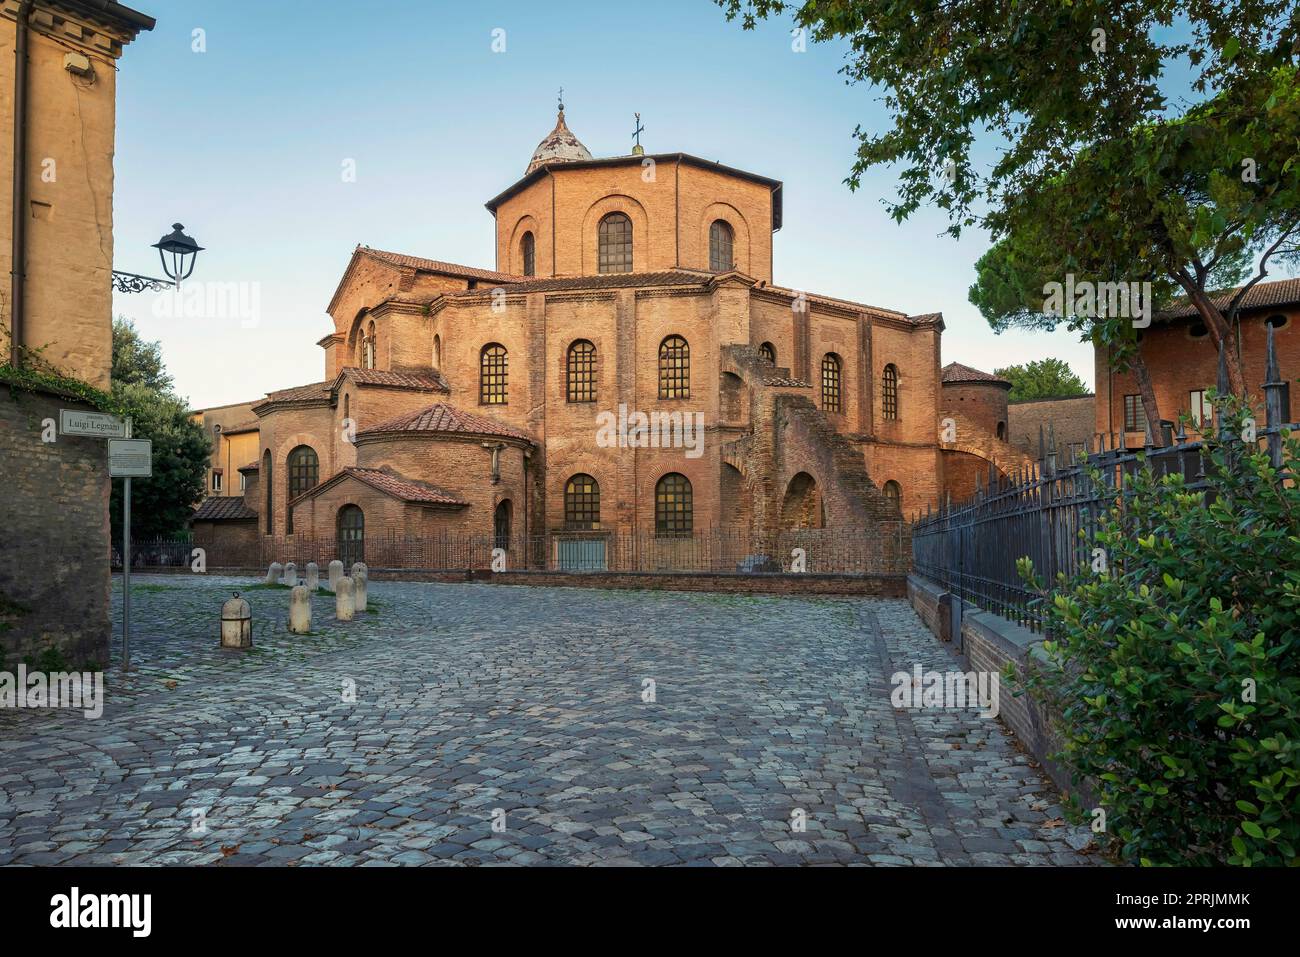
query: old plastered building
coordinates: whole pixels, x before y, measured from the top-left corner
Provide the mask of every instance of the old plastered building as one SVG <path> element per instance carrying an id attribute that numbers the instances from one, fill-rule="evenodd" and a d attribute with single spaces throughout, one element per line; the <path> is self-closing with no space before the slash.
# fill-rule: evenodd
<path id="1" fill-rule="evenodd" d="M 495 218 L 496 262 L 492 271 L 357 246 L 327 309 L 334 326 L 317 344 L 325 351 L 323 380 L 270 393 L 253 407 L 259 427 L 259 455 L 243 465 L 246 507 L 265 542 L 346 542 L 347 555 L 362 554 L 374 537 L 480 535 L 507 546 L 515 563 L 523 562 L 520 542 L 555 533 L 675 540 L 721 529 L 745 531 L 757 548 L 776 530 L 796 528 L 901 528 L 901 516 L 937 502 L 944 486 L 938 429 L 941 315 L 913 315 L 799 290 L 773 281 L 773 235 L 783 221 L 781 182 L 682 153 L 594 158 L 567 127 L 562 105 L 555 129 L 540 143 L 522 178 L 485 204 Z"/>

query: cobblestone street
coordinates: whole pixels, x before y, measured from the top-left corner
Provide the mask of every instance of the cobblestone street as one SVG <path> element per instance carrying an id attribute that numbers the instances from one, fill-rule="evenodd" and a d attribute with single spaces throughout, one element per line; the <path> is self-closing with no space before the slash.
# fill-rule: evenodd
<path id="1" fill-rule="evenodd" d="M 146 575 L 133 592 L 133 675 L 109 671 L 106 711 L 95 721 L 71 711 L 0 711 L 0 864 L 420 865 L 425 864 L 715 864 L 1044 865 L 1097 863 L 1074 849 L 1085 835 L 1063 822 L 1057 793 L 997 722 L 970 711 L 898 711 L 890 705 L 890 674 L 914 666 L 956 671 L 957 662 L 901 600 L 818 599 L 374 581 L 369 589 L 375 611 L 347 624 L 334 621 L 332 595 L 314 598 L 315 634 L 295 637 L 284 629 L 289 593 L 227 578 Z M 217 640 L 221 602 L 239 588 L 254 608 L 254 650 L 222 651 Z M 791 826 L 806 813 L 806 833 Z M 642 700 L 650 679 L 655 700 Z"/>

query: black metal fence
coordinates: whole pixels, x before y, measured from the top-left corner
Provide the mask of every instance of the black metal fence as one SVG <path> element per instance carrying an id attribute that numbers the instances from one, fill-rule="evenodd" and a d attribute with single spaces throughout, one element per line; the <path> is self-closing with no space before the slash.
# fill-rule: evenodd
<path id="1" fill-rule="evenodd" d="M 1059 467 L 1054 435 L 1040 436 L 1040 458 L 1030 470 L 1001 479 L 993 469 L 971 500 L 955 505 L 949 502 L 915 522 L 912 530 L 913 570 L 978 607 L 1041 632 L 1046 615 L 1042 599 L 1027 587 L 1016 567 L 1019 558 L 1031 559 L 1037 578 L 1051 584 L 1060 572 L 1070 576 L 1094 559 L 1095 536 L 1102 515 L 1114 508 L 1125 509 L 1131 479 L 1145 461 L 1157 476 L 1181 472 L 1189 489 L 1205 488 L 1201 441 L 1189 439 L 1182 425 L 1170 444 L 1157 448 L 1149 428 L 1144 449 L 1124 449 L 1118 436 L 1095 435 L 1085 462 Z M 1289 420 L 1289 389 L 1280 379 L 1270 327 L 1265 395 L 1266 423 L 1255 434 L 1279 470 L 1283 462 L 1283 433 L 1300 428 Z M 1220 436 L 1240 434 L 1240 422 L 1226 422 L 1216 409 L 1214 427 Z M 1227 393 L 1222 353 L 1218 391 Z M 1090 471 L 1099 470 L 1100 481 L 1093 481 Z"/>
<path id="2" fill-rule="evenodd" d="M 364 561 L 370 568 L 453 572 L 466 570 L 535 571 L 593 574 L 608 572 L 691 573 L 814 573 L 868 576 L 905 573 L 911 562 L 910 526 L 902 520 L 861 528 L 793 529 L 759 537 L 746 528 L 720 527 L 672 537 L 643 533 L 591 531 L 555 532 L 504 541 L 490 535 L 404 536 L 389 532 L 347 542 L 301 536 L 265 537 L 238 543 L 173 540 L 132 543 L 133 568 L 187 570 L 194 560 L 193 549 L 202 548 L 206 567 L 267 567 L 273 562 L 294 562 L 300 570 L 313 560 L 323 569 L 336 557 L 349 566 L 354 561 Z M 120 568 L 120 552 L 114 551 L 114 566 Z"/>

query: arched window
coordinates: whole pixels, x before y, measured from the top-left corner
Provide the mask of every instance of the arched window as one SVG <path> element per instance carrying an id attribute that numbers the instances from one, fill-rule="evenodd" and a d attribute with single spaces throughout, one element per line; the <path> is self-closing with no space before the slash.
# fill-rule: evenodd
<path id="1" fill-rule="evenodd" d="M 345 420 L 344 425 L 347 425 L 346 420 L 350 419 L 350 394 L 345 393 L 343 399 L 343 419 Z"/>
<path id="2" fill-rule="evenodd" d="M 827 353 L 823 358 L 821 367 L 822 377 L 822 406 L 824 411 L 837 413 L 842 411 L 841 378 L 841 361 L 838 355 L 834 353 Z"/>
<path id="3" fill-rule="evenodd" d="M 273 492 L 274 484 L 272 478 L 272 459 L 270 451 L 266 450 L 263 456 L 261 475 L 261 480 L 264 484 L 264 494 L 265 506 L 264 510 L 265 524 L 265 535 L 273 535 Z"/>
<path id="4" fill-rule="evenodd" d="M 598 482 L 589 474 L 578 474 L 571 477 L 565 485 L 564 496 L 565 528 L 569 530 L 595 530 L 600 528 L 600 492 Z"/>
<path id="5" fill-rule="evenodd" d="M 759 348 L 760 357 L 770 365 L 776 366 L 776 356 L 774 346 L 769 342 L 763 342 Z"/>
<path id="6" fill-rule="evenodd" d="M 633 245 L 632 222 L 626 214 L 619 212 L 613 212 L 602 218 L 598 226 L 598 273 L 622 273 L 631 272 L 633 268 Z"/>
<path id="7" fill-rule="evenodd" d="M 716 220 L 710 225 L 709 242 L 710 270 L 714 272 L 726 272 L 734 267 L 734 232 L 730 224 L 722 220 Z"/>
<path id="8" fill-rule="evenodd" d="M 319 474 L 319 463 L 317 453 L 309 446 L 303 445 L 297 447 L 290 452 L 287 462 L 289 475 L 289 495 L 291 499 L 315 486 L 318 482 Z"/>
<path id="9" fill-rule="evenodd" d="M 685 476 L 678 473 L 670 473 L 663 476 L 655 486 L 655 531 L 657 536 L 669 537 L 690 535 L 692 531 L 693 505 L 691 483 Z"/>
<path id="10" fill-rule="evenodd" d="M 682 398 L 686 399 L 690 397 L 689 345 L 685 339 L 676 335 L 665 337 L 659 348 L 659 398 L 664 399 Z"/>
<path id="11" fill-rule="evenodd" d="M 569 348 L 567 356 L 567 402 L 595 402 L 597 397 L 596 374 L 596 347 L 588 340 L 576 340 Z"/>
<path id="12" fill-rule="evenodd" d="M 889 480 L 883 484 L 882 491 L 885 497 L 889 500 L 897 507 L 901 498 L 901 487 L 897 481 Z"/>
<path id="13" fill-rule="evenodd" d="M 889 364 L 884 367 L 882 382 L 882 415 L 887 420 L 895 420 L 899 419 L 898 396 L 898 370 L 893 364 Z"/>
<path id="14" fill-rule="evenodd" d="M 440 335 L 435 335 L 433 341 L 432 364 L 435 369 L 441 369 L 442 361 Z"/>
<path id="15" fill-rule="evenodd" d="M 482 348 L 480 362 L 480 403 L 489 405 L 508 404 L 508 357 L 506 347 L 496 343 L 491 343 Z"/>
<path id="16" fill-rule="evenodd" d="M 1266 318 L 1265 322 L 1269 326 L 1273 327 L 1275 330 L 1285 328 L 1289 322 L 1289 317 L 1282 314 L 1275 314 Z"/>
<path id="17" fill-rule="evenodd" d="M 363 357 L 363 367 L 367 369 L 374 369 L 376 366 L 376 357 L 377 351 L 375 322 L 369 321 L 367 328 L 367 333 L 364 340 Z"/>
<path id="18" fill-rule="evenodd" d="M 343 562 L 345 574 L 350 574 L 351 565 L 356 562 L 364 562 L 364 515 L 361 509 L 352 503 L 340 508 L 336 519 L 337 539 L 337 557 Z"/>
<path id="19" fill-rule="evenodd" d="M 535 276 L 535 240 L 532 232 L 527 230 L 522 237 L 520 249 L 522 265 L 522 275 L 530 277 Z"/>
<path id="20" fill-rule="evenodd" d="M 494 548 L 501 549 L 508 552 L 510 548 L 511 528 L 511 504 L 509 500 L 504 500 L 499 503 L 494 512 Z"/>
<path id="21" fill-rule="evenodd" d="M 996 439 L 1005 441 L 1006 437 L 1006 423 L 1002 421 L 998 421 L 996 427 Z"/>

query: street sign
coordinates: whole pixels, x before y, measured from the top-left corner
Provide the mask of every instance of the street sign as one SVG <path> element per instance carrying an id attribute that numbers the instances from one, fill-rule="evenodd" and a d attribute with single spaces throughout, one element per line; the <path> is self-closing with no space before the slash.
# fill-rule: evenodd
<path id="1" fill-rule="evenodd" d="M 60 434 L 104 438 L 121 438 L 127 436 L 126 420 L 104 413 L 65 409 L 60 409 Z"/>
<path id="2" fill-rule="evenodd" d="M 110 439 L 108 443 L 110 473 L 110 477 L 152 477 L 152 447 L 150 439 Z"/>

